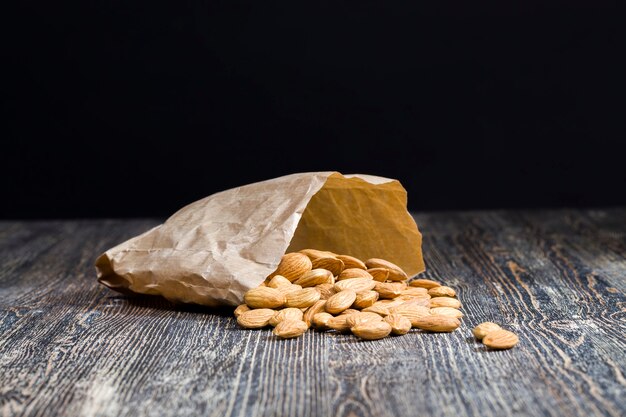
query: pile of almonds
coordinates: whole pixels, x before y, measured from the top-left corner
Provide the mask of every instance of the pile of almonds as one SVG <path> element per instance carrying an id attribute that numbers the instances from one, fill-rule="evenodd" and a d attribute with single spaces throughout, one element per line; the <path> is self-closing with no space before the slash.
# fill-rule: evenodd
<path id="1" fill-rule="evenodd" d="M 463 315 L 460 303 L 453 288 L 428 279 L 415 279 L 410 281 L 406 273 L 397 265 L 384 259 L 372 258 L 363 261 L 352 256 L 314 249 L 305 249 L 284 254 L 276 270 L 258 287 L 250 290 L 244 295 L 244 304 L 239 305 L 234 312 L 240 326 L 249 330 L 273 326 L 273 333 L 280 338 L 292 338 L 300 336 L 311 328 L 321 331 L 333 331 L 352 334 L 360 338 L 370 340 L 380 339 L 392 335 L 404 335 L 414 328 L 432 332 L 451 332 L 459 328 Z"/>

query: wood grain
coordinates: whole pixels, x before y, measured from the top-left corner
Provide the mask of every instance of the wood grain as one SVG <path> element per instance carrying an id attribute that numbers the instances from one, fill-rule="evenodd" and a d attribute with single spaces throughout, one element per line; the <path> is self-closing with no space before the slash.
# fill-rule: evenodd
<path id="1" fill-rule="evenodd" d="M 159 223 L 157 219 L 72 221 L 0 222 L 0 416 L 391 416 L 626 416 L 626 207 L 586 210 L 503 211 L 420 213 L 414 215 L 424 237 L 423 247 L 427 271 L 419 276 L 445 282 L 456 289 L 465 314 L 462 327 L 452 334 L 432 334 L 414 330 L 407 335 L 375 341 L 361 341 L 352 336 L 312 331 L 297 339 L 277 340 L 269 330 L 241 330 L 229 310 L 175 305 L 156 297 L 127 297 L 113 292 L 95 282 L 94 258 L 104 250 Z M 471 327 L 485 320 L 497 322 L 520 335 L 520 345 L 505 351 L 489 351 L 472 338 Z"/>

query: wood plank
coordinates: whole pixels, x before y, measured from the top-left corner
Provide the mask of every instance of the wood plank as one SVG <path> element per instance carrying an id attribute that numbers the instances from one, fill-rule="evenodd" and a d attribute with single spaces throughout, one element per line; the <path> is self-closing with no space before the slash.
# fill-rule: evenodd
<path id="1" fill-rule="evenodd" d="M 156 219 L 72 221 L 0 222 L 0 416 L 152 416 L 203 415 L 216 416 L 471 416 L 621 416 L 626 414 L 626 296 L 626 208 L 580 210 L 508 211 L 420 213 L 414 214 L 424 236 L 425 277 L 441 280 L 457 289 L 465 315 L 462 327 L 452 334 L 432 334 L 414 330 L 409 335 L 365 342 L 352 336 L 312 331 L 295 340 L 277 340 L 269 330 L 241 330 L 233 319 L 231 310 L 174 305 L 158 297 L 127 297 L 98 285 L 92 263 L 100 252 L 159 223 Z M 484 320 L 497 321 L 520 335 L 520 344 L 508 351 L 488 351 L 471 337 L 471 327 Z"/>

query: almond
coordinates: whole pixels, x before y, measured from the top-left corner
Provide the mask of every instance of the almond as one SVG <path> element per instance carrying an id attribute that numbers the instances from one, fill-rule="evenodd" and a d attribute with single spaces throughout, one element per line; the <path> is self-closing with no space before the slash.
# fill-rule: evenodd
<path id="1" fill-rule="evenodd" d="M 456 291 L 452 288 L 448 286 L 442 286 L 444 285 L 432 288 L 428 290 L 428 292 L 431 297 L 455 297 L 456 295 Z"/>
<path id="2" fill-rule="evenodd" d="M 408 287 L 402 291 L 401 295 L 421 296 L 425 296 L 428 295 L 428 291 L 426 288 L 416 287 Z"/>
<path id="3" fill-rule="evenodd" d="M 384 305 L 378 304 L 377 305 L 377 302 L 372 305 L 368 307 L 361 310 L 361 312 L 372 312 L 380 315 L 384 317 L 390 314 L 389 308 L 385 307 Z"/>
<path id="4" fill-rule="evenodd" d="M 356 294 L 356 298 L 354 302 L 352 307 L 359 309 L 367 308 L 368 307 L 378 300 L 379 296 L 378 292 L 372 290 L 368 291 L 361 291 Z"/>
<path id="5" fill-rule="evenodd" d="M 279 291 L 285 295 L 285 296 L 290 293 L 296 291 L 302 290 L 302 287 L 299 285 L 289 283 L 291 284 L 289 285 L 283 285 L 276 288 Z"/>
<path id="6" fill-rule="evenodd" d="M 427 331 L 434 332 L 451 332 L 455 330 L 459 327 L 461 323 L 458 319 L 454 317 L 442 316 L 436 316 L 430 315 L 428 316 L 420 317 L 413 321 L 412 322 L 414 327 Z"/>
<path id="7" fill-rule="evenodd" d="M 283 286 L 287 286 L 291 285 L 291 281 L 288 280 L 288 279 L 281 275 L 275 275 L 267 284 L 268 287 L 274 288 L 278 288 Z"/>
<path id="8" fill-rule="evenodd" d="M 473 335 L 474 335 L 476 339 L 481 340 L 490 332 L 502 329 L 499 325 L 493 322 L 487 322 L 483 322 L 474 327 L 473 331 Z"/>
<path id="9" fill-rule="evenodd" d="M 250 329 L 255 329 L 262 328 L 268 326 L 270 320 L 276 312 L 272 309 L 264 308 L 259 309 L 252 309 L 248 311 L 241 313 L 237 318 L 237 323 L 242 327 Z"/>
<path id="10" fill-rule="evenodd" d="M 241 314 L 246 311 L 249 311 L 250 309 L 247 304 L 241 304 L 234 309 L 234 316 L 237 317 Z"/>
<path id="11" fill-rule="evenodd" d="M 320 293 L 320 297 L 323 301 L 327 299 L 331 296 L 336 293 L 335 289 L 334 288 L 334 284 L 326 283 L 324 284 L 320 284 L 315 287 Z"/>
<path id="12" fill-rule="evenodd" d="M 320 330 L 325 330 L 329 328 L 327 325 L 328 321 L 334 317 L 334 316 L 329 313 L 325 312 L 320 312 L 322 313 L 317 313 L 313 315 L 312 321 L 312 325 L 316 328 Z"/>
<path id="13" fill-rule="evenodd" d="M 338 292 L 330 297 L 327 301 L 325 305 L 325 309 L 328 313 L 333 314 L 338 314 L 347 309 L 353 304 L 356 298 L 356 292 L 350 289 L 346 289 Z"/>
<path id="14" fill-rule="evenodd" d="M 378 292 L 380 298 L 388 299 L 392 299 L 400 295 L 407 287 L 406 283 L 400 282 L 376 282 L 375 285 L 374 290 Z"/>
<path id="15" fill-rule="evenodd" d="M 371 258 L 364 261 L 369 270 L 369 268 L 385 268 L 389 270 L 389 275 L 387 279 L 393 281 L 403 281 L 408 279 L 408 276 L 404 270 L 397 265 L 391 262 L 384 259 L 378 258 Z"/>
<path id="16" fill-rule="evenodd" d="M 290 281 L 293 282 L 306 272 L 310 271 L 313 268 L 311 260 L 304 254 L 296 252 L 291 252 L 283 255 L 275 271 L 269 276 L 272 278 L 276 275 L 282 275 Z"/>
<path id="17" fill-rule="evenodd" d="M 270 308 L 281 308 L 285 303 L 285 295 L 277 289 L 269 287 L 259 287 L 248 290 L 244 295 L 244 301 L 251 309 Z"/>
<path id="18" fill-rule="evenodd" d="M 321 295 L 320 294 L 315 287 L 310 287 L 308 288 L 304 288 L 300 290 L 288 293 L 286 296 L 286 300 L 285 307 L 293 307 L 300 308 L 309 307 L 319 300 Z"/>
<path id="19" fill-rule="evenodd" d="M 435 297 L 430 300 L 430 305 L 432 308 L 437 307 L 444 307 L 461 308 L 461 303 L 457 298 L 447 297 Z"/>
<path id="20" fill-rule="evenodd" d="M 380 321 L 384 319 L 378 314 L 371 312 L 357 312 L 359 313 L 350 314 L 348 318 L 346 319 L 348 326 L 352 328 L 358 324 L 364 323 L 370 321 Z"/>
<path id="21" fill-rule="evenodd" d="M 368 291 L 373 289 L 377 282 L 368 278 L 353 278 L 351 279 L 346 279 L 335 283 L 334 288 L 337 292 L 347 289 L 351 289 L 356 292 Z"/>
<path id="22" fill-rule="evenodd" d="M 304 254 L 309 257 L 310 260 L 312 261 L 319 258 L 328 257 L 334 257 L 337 255 L 336 254 L 330 251 L 318 250 L 319 249 L 307 248 L 309 249 L 304 249 L 297 251 L 300 253 Z"/>
<path id="23" fill-rule="evenodd" d="M 303 321 L 303 312 L 298 308 L 289 307 L 280 310 L 275 313 L 273 317 L 269 321 L 269 325 L 275 326 L 284 320 L 290 319 L 291 320 L 298 320 Z"/>
<path id="24" fill-rule="evenodd" d="M 374 340 L 381 339 L 388 336 L 391 332 L 392 328 L 390 324 L 384 321 L 372 321 L 368 322 L 362 323 L 351 328 L 352 333 L 356 336 L 362 339 L 369 340 Z"/>
<path id="25" fill-rule="evenodd" d="M 342 271 L 337 277 L 337 281 L 354 278 L 366 278 L 373 279 L 373 277 L 370 273 L 363 269 L 355 268 L 347 268 Z"/>
<path id="26" fill-rule="evenodd" d="M 326 327 L 333 330 L 340 332 L 346 332 L 350 330 L 347 320 L 351 315 L 349 314 L 334 316 L 326 321 Z"/>
<path id="27" fill-rule="evenodd" d="M 294 284 L 299 285 L 304 288 L 305 287 L 311 287 L 322 284 L 329 283 L 334 284 L 334 276 L 332 272 L 326 269 L 319 268 L 315 268 L 299 276 L 301 277 L 294 281 Z"/>
<path id="28" fill-rule="evenodd" d="M 303 321 L 310 327 L 312 324 L 313 316 L 318 313 L 325 311 L 325 306 L 326 300 L 319 299 L 321 300 L 316 301 L 312 306 L 308 307 L 304 313 L 303 317 Z"/>
<path id="29" fill-rule="evenodd" d="M 403 335 L 409 332 L 412 327 L 411 321 L 406 317 L 397 313 L 393 313 L 386 316 L 383 320 L 391 325 L 391 333 L 395 335 Z"/>
<path id="30" fill-rule="evenodd" d="M 412 287 L 419 287 L 427 289 L 429 289 L 440 286 L 442 285 L 439 282 L 427 279 L 416 279 L 411 281 L 410 280 L 409 285 Z"/>
<path id="31" fill-rule="evenodd" d="M 337 258 L 343 261 L 345 270 L 346 269 L 351 268 L 357 268 L 365 270 L 367 268 L 364 262 L 361 260 L 355 257 L 348 255 L 342 254 L 344 255 L 336 255 Z"/>
<path id="32" fill-rule="evenodd" d="M 386 268 L 368 268 L 366 271 L 371 274 L 374 280 L 380 282 L 386 282 L 389 276 L 389 270 Z"/>
<path id="33" fill-rule="evenodd" d="M 488 347 L 492 349 L 507 349 L 511 348 L 516 345 L 519 341 L 518 336 L 514 333 L 510 331 L 503 329 L 498 330 L 489 331 L 482 340 L 483 344 Z"/>
<path id="34" fill-rule="evenodd" d="M 436 315 L 454 317 L 458 318 L 462 318 L 464 315 L 461 311 L 455 308 L 449 307 L 436 307 L 430 309 L 431 314 Z"/>
<path id="35" fill-rule="evenodd" d="M 427 317 L 430 316 L 430 308 L 422 306 L 414 303 L 408 302 L 394 307 L 389 310 L 390 314 L 398 315 L 398 314 L 408 319 L 413 327 L 417 327 L 417 325 L 423 317 Z"/>
<path id="36" fill-rule="evenodd" d="M 281 338 L 293 338 L 298 337 L 305 333 L 308 329 L 308 327 L 304 321 L 300 320 L 290 319 L 286 319 L 277 324 L 273 331 L 275 335 Z"/>
<path id="37" fill-rule="evenodd" d="M 329 256 L 325 257 L 319 257 L 312 261 L 312 267 L 315 268 L 325 269 L 331 271 L 334 276 L 338 275 L 343 271 L 344 267 L 344 263 L 339 259 L 333 256 Z"/>

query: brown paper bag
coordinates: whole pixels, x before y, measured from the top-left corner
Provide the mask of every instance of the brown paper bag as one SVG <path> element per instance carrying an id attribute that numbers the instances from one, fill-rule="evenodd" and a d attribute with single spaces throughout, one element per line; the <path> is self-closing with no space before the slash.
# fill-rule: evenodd
<path id="1" fill-rule="evenodd" d="M 288 175 L 219 192 L 185 206 L 160 225 L 110 249 L 98 257 L 95 266 L 99 283 L 120 292 L 161 295 L 171 301 L 214 306 L 242 304 L 245 291 L 260 285 L 274 270 L 285 253 L 306 248 L 312 248 L 355 256 L 363 260 L 374 257 L 387 259 L 403 268 L 410 277 L 424 271 L 421 244 L 422 238 L 414 219 L 407 210 L 407 193 L 398 180 L 362 174 L 344 175 L 338 172 L 309 172 Z"/>

